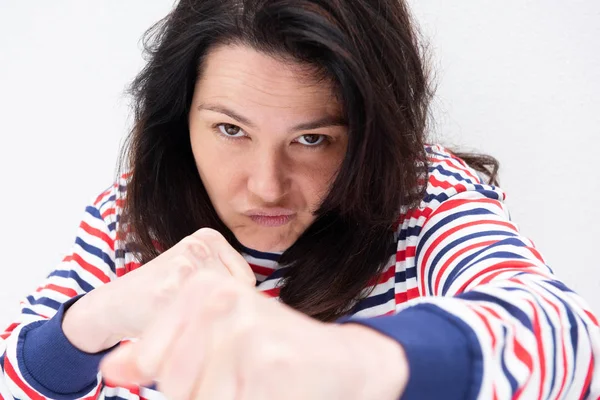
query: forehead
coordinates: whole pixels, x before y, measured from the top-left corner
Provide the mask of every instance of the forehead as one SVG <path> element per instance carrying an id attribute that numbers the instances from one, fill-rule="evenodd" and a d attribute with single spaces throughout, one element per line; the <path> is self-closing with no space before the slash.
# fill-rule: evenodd
<path id="1" fill-rule="evenodd" d="M 323 78 L 314 67 L 285 60 L 281 57 L 275 57 L 255 50 L 250 47 L 239 45 L 222 45 L 209 52 L 203 64 L 196 88 L 202 101 L 219 100 L 231 101 L 241 106 L 250 107 L 267 107 L 277 109 L 291 109 L 297 112 L 306 111 L 318 111 L 334 114 L 339 113 L 341 108 L 331 81 Z"/>

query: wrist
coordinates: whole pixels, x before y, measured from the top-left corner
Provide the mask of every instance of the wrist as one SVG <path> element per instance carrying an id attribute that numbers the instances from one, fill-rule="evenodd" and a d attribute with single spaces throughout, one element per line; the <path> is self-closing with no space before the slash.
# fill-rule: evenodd
<path id="1" fill-rule="evenodd" d="M 378 399 L 386 399 L 395 400 L 400 398 L 408 382 L 409 374 L 409 365 L 404 349 L 397 341 L 371 328 L 355 323 L 347 323 L 340 326 L 343 336 L 352 356 L 352 362 L 362 365 L 363 387 L 363 394 L 357 398 Z"/>
<path id="2" fill-rule="evenodd" d="M 62 323 L 63 332 L 65 336 L 73 346 L 84 352 L 92 354 L 100 352 L 113 346 L 119 342 L 122 338 L 111 329 L 110 318 L 107 318 L 105 310 L 107 305 L 97 300 L 99 289 L 95 289 L 77 300 L 69 309 L 65 311 Z"/>

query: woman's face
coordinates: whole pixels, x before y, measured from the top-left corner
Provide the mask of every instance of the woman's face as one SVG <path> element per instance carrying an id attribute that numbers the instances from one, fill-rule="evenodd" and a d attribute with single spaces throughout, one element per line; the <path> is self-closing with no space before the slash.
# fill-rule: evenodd
<path id="1" fill-rule="evenodd" d="M 341 117 L 341 106 L 335 98 L 332 84 L 319 80 L 307 68 L 297 64 L 286 63 L 244 46 L 224 45 L 213 50 L 206 58 L 201 75 L 196 84 L 189 119 L 191 144 L 197 167 L 204 185 L 218 215 L 243 245 L 261 251 L 271 252 L 285 251 L 315 221 L 313 213 L 327 194 L 345 155 L 347 147 L 347 128 Z"/>

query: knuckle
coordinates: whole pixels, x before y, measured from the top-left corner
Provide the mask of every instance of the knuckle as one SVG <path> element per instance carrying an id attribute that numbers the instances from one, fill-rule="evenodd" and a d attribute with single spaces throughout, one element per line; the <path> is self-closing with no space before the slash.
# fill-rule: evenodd
<path id="1" fill-rule="evenodd" d="M 240 302 L 240 293 L 234 286 L 225 284 L 217 284 L 216 288 L 213 286 L 207 295 L 205 308 L 204 309 L 209 316 L 213 318 L 235 313 L 238 310 Z"/>
<path id="2" fill-rule="evenodd" d="M 211 256 L 210 246 L 207 245 L 206 241 L 199 237 L 191 235 L 186 237 L 180 241 L 182 248 L 183 254 L 187 254 L 191 256 L 196 258 L 203 259 L 207 258 Z"/>
<path id="3" fill-rule="evenodd" d="M 211 228 L 201 228 L 192 234 L 191 236 L 194 237 L 205 240 L 209 240 L 212 241 L 217 240 L 221 240 L 223 237 L 219 232 Z"/>
<path id="4" fill-rule="evenodd" d="M 179 256 L 174 264 L 175 272 L 180 280 L 182 280 L 190 276 L 198 270 L 197 265 L 191 261 L 188 257 L 183 256 Z"/>
<path id="5" fill-rule="evenodd" d="M 250 353 L 251 361 L 249 360 L 254 367 L 253 372 L 257 377 L 264 376 L 272 376 L 275 374 L 278 376 L 290 376 L 289 374 L 293 373 L 294 361 L 295 357 L 290 349 L 283 343 L 269 340 L 265 340 L 264 335 L 262 331 L 263 339 L 255 340 Z"/>

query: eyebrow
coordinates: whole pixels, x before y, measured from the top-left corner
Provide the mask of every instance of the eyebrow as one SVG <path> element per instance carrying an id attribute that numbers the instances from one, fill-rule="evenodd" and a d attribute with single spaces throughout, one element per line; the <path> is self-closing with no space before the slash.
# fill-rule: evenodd
<path id="1" fill-rule="evenodd" d="M 347 122 L 341 117 L 328 115 L 320 119 L 304 123 L 299 124 L 291 128 L 290 132 L 310 130 L 333 126 L 347 126 Z M 256 124 L 252 122 L 247 118 L 224 106 L 216 104 L 201 104 L 196 108 L 199 110 L 208 110 L 226 115 L 235 120 L 256 130 Z"/>

